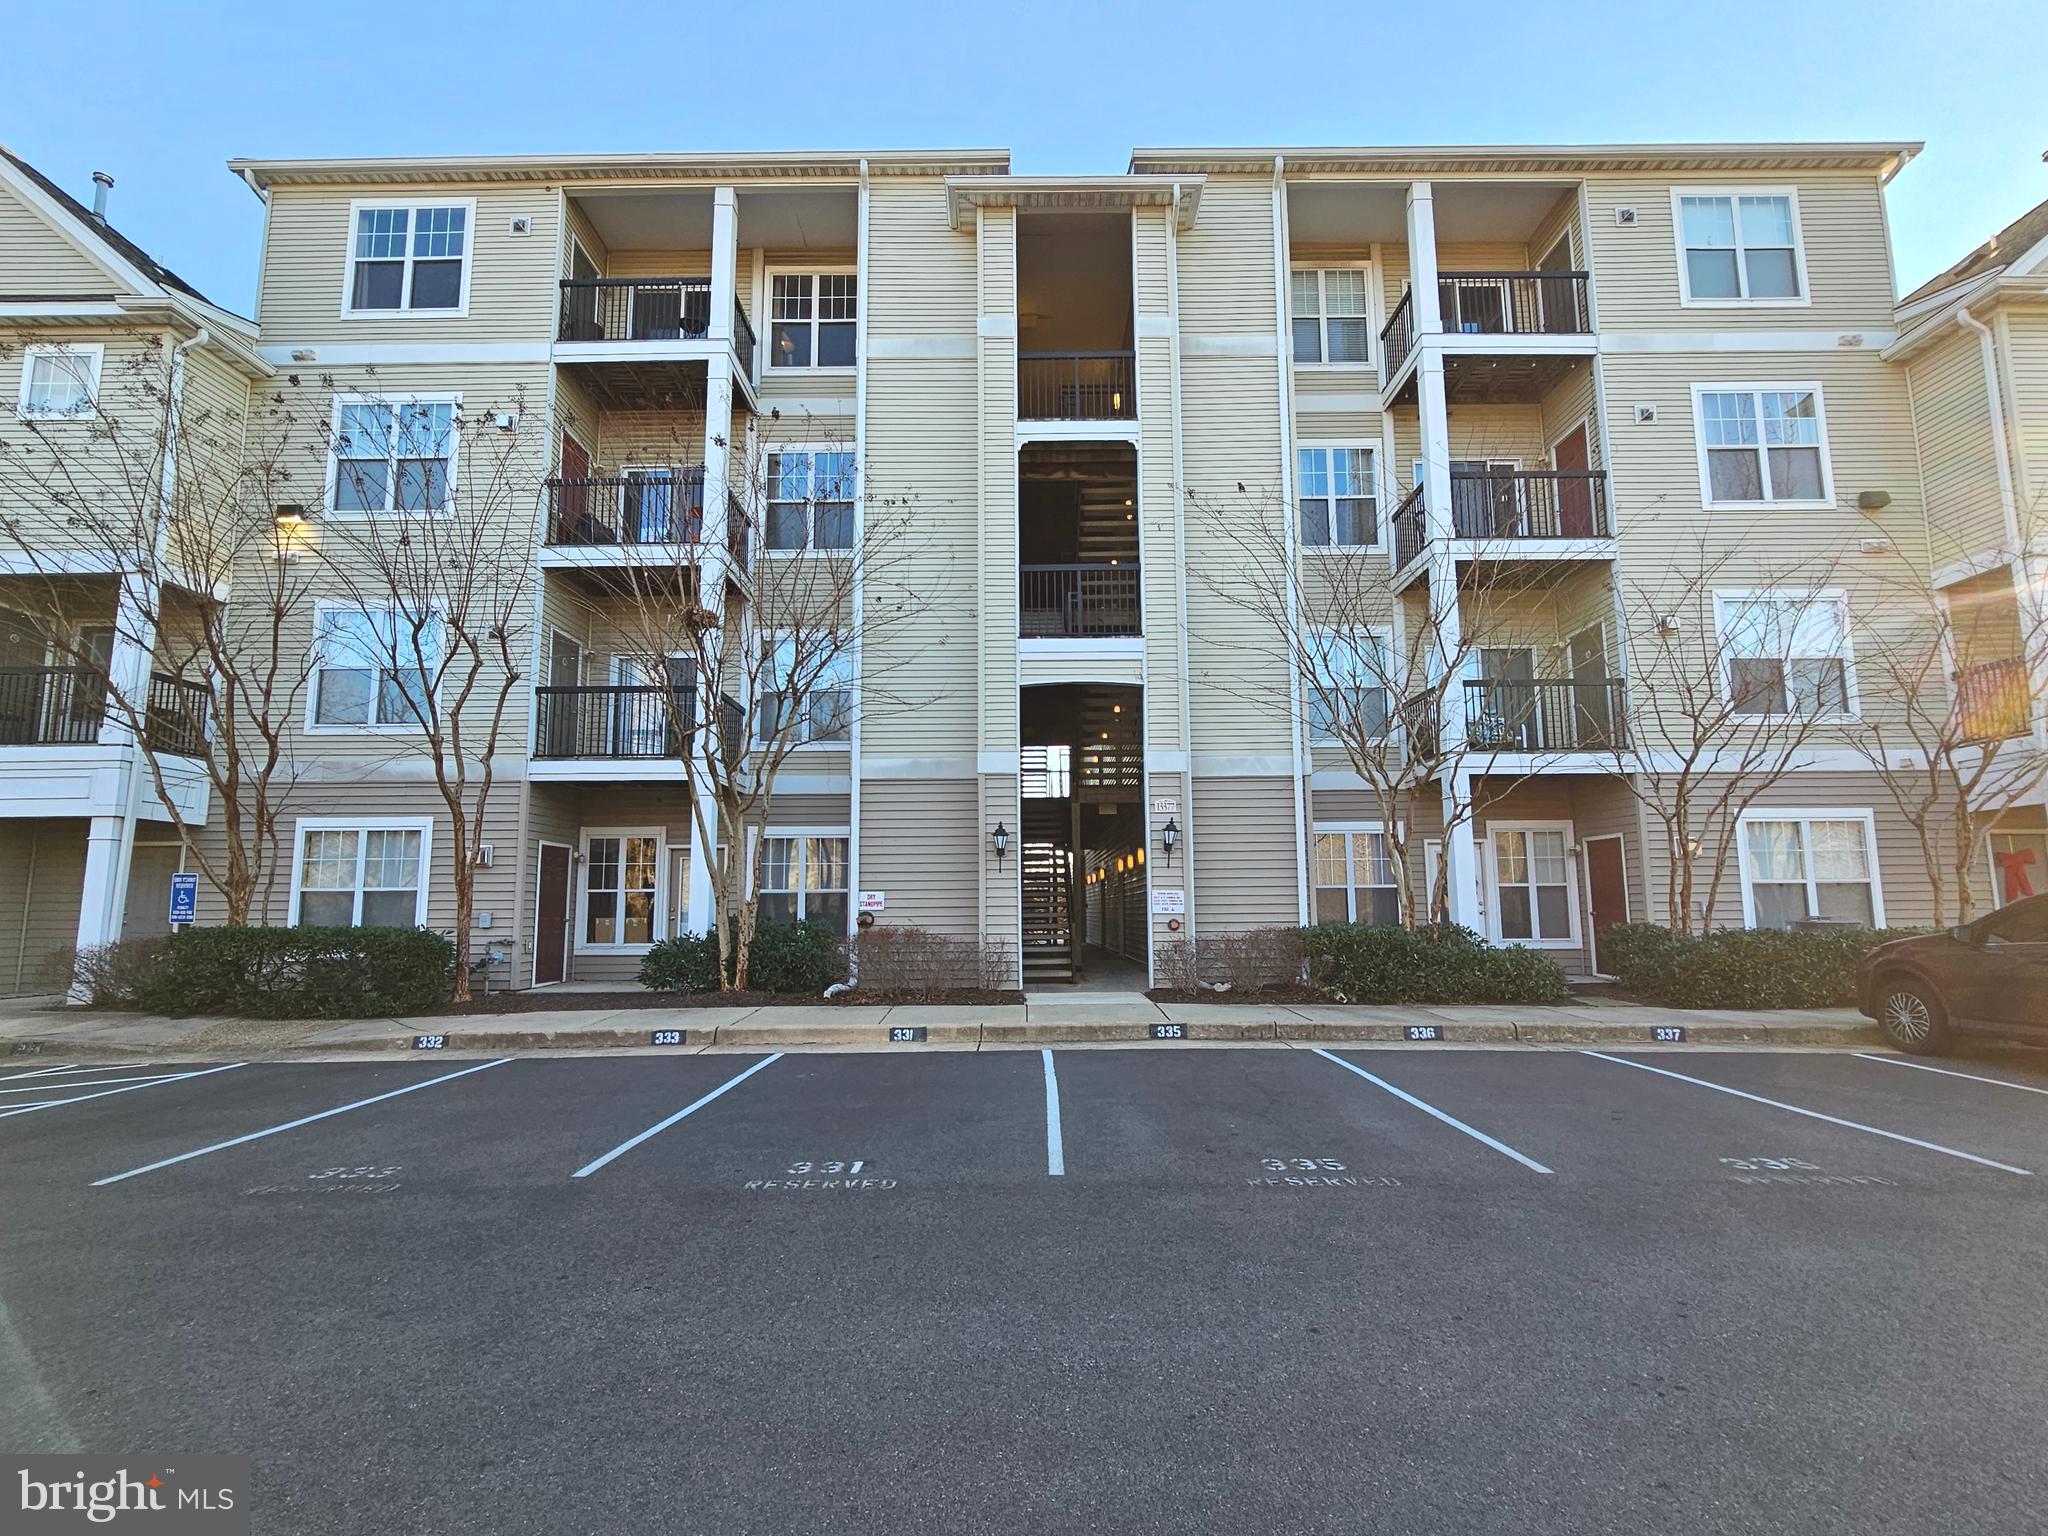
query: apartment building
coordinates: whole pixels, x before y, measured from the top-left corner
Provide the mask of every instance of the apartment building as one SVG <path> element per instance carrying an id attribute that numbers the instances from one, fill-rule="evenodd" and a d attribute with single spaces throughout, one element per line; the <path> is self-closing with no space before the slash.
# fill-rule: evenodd
<path id="1" fill-rule="evenodd" d="M 1940 576 L 1964 594 L 2030 592 L 2012 510 L 2048 467 L 2048 427 L 2027 434 L 2026 306 L 2048 319 L 2023 261 L 1896 305 L 1883 198 L 1911 143 L 1394 149 L 1140 149 L 1123 176 L 1020 176 L 1000 151 L 235 162 L 266 214 L 256 321 L 223 315 L 18 161 L 0 167 L 0 322 L 36 335 L 0 430 L 42 413 L 87 431 L 89 389 L 54 412 L 34 347 L 85 357 L 159 318 L 191 389 L 254 417 L 285 381 L 321 396 L 321 420 L 294 429 L 342 463 L 283 510 L 295 554 L 317 563 L 349 520 L 433 510 L 463 472 L 451 448 L 401 452 L 399 424 L 483 413 L 532 435 L 529 658 L 487 822 L 473 939 L 512 986 L 631 979 L 649 943 L 710 921 L 713 856 L 692 825 L 693 767 L 646 699 L 669 664 L 634 639 L 621 577 L 679 543 L 702 549 L 728 598 L 717 617 L 749 646 L 776 644 L 764 597 L 793 562 L 846 558 L 888 506 L 901 524 L 886 627 L 879 580 L 851 605 L 845 664 L 757 824 L 718 831 L 749 854 L 768 915 L 926 928 L 1000 947 L 1018 984 L 1143 986 L 1162 946 L 1257 928 L 1398 913 L 1383 797 L 1338 744 L 1345 720 L 1457 747 L 1406 806 L 1407 880 L 1476 930 L 1595 975 L 1601 927 L 1667 914 L 1679 859 L 1646 784 L 1717 768 L 1639 701 L 1701 690 L 1668 670 L 1699 654 L 1735 716 L 1803 720 L 1797 751 L 1768 784 L 1695 827 L 1693 903 L 1722 923 L 1928 922 L 1934 898 L 1914 836 L 1861 743 L 1891 703 L 1856 656 L 1913 615 L 1887 595 L 1943 535 Z M 35 675 L 0 769 L 0 989 L 32 990 L 46 950 L 165 927 L 166 812 L 134 765 L 133 708 L 50 729 L 62 672 L 24 619 L 7 672 Z M 299 620 L 309 665 L 269 921 L 453 922 L 449 815 L 373 680 L 322 649 L 359 623 L 336 595 Z M 1304 684 L 1298 628 L 1343 589 L 1351 642 L 1406 659 L 1434 693 L 1425 720 L 1383 675 L 1323 698 Z M 2003 871 L 2042 825 L 2038 796 L 2006 811 Z M 119 562 L 79 549 L 78 571 L 120 601 Z M 1264 551 L 1284 613 L 1244 600 Z M 2035 688 L 2007 732 L 2041 743 Z M 1967 666 L 2028 660 L 2012 638 Z"/>

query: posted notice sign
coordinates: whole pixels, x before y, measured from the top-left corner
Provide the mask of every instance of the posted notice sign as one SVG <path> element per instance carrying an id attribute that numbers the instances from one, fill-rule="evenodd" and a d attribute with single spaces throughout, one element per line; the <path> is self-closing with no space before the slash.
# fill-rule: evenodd
<path id="1" fill-rule="evenodd" d="M 197 873 L 184 872 L 172 874 L 169 907 L 169 922 L 174 925 L 196 923 Z"/>
<path id="2" fill-rule="evenodd" d="M 879 890 L 864 890 L 859 892 L 857 911 L 862 912 L 880 912 L 885 910 L 886 892 Z"/>
<path id="3" fill-rule="evenodd" d="M 1156 915 L 1184 915 L 1186 911 L 1186 898 L 1184 888 L 1155 888 L 1151 897 L 1151 912 Z"/>

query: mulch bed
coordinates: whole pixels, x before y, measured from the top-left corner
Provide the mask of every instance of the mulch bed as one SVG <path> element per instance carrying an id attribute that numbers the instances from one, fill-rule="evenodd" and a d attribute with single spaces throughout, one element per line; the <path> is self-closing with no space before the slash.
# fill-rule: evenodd
<path id="1" fill-rule="evenodd" d="M 1231 989 L 1226 991 L 1156 988 L 1142 994 L 1149 1000 L 1162 1003 L 1215 1003 L 1222 1004 L 1263 1003 L 1329 1003 L 1335 1001 L 1327 992 L 1304 986 L 1285 986 L 1250 990 Z"/>
<path id="2" fill-rule="evenodd" d="M 959 989 L 937 993 L 891 993 L 856 990 L 828 999 L 808 994 L 784 994 L 757 991 L 686 993 L 634 991 L 569 993 L 541 989 L 480 995 L 466 1005 L 446 1004 L 431 1013 L 450 1016 L 513 1014 L 575 1010 L 684 1009 L 699 1007 L 949 1005 L 961 1006 L 1022 1005 L 1024 996 L 1018 992 Z"/>

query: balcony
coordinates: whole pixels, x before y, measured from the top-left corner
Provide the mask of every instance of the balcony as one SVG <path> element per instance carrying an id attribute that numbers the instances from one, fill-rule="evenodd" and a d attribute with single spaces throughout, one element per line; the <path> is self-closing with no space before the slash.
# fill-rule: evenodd
<path id="1" fill-rule="evenodd" d="M 42 667 L 0 667 L 0 746 L 75 746 L 97 744 L 106 712 L 105 676 L 93 668 Z M 203 755 L 209 727 L 210 690 L 205 683 L 153 672 L 145 708 L 145 740 L 151 751 L 188 756 Z"/>
<path id="2" fill-rule="evenodd" d="M 535 688 L 536 724 L 533 757 L 537 760 L 680 760 L 682 738 L 694 730 L 694 697 L 686 692 L 675 700 L 684 707 L 680 732 L 670 716 L 671 689 L 651 684 L 596 686 L 543 686 Z"/>
<path id="3" fill-rule="evenodd" d="M 613 476 L 548 479 L 546 483 L 547 511 L 545 543 L 558 547 L 598 547 L 692 543 L 702 540 L 704 475 L 702 466 L 670 466 Z"/>
<path id="4" fill-rule="evenodd" d="M 1583 335 L 1591 333 L 1588 272 L 1467 271 L 1439 273 L 1438 289 L 1443 330 L 1446 335 L 1521 336 L 1540 335 Z"/>
<path id="5" fill-rule="evenodd" d="M 707 355 L 713 299 L 709 278 L 636 277 L 561 279 L 557 357 L 563 363 L 597 365 L 589 382 L 612 408 L 626 410 L 661 409 L 689 396 L 693 380 L 662 364 L 695 363 Z M 749 390 L 756 363 L 757 337 L 743 307 L 734 300 L 729 344 L 741 389 Z M 701 400 L 702 380 L 699 368 L 693 384 Z"/>
<path id="6" fill-rule="evenodd" d="M 1452 404 L 1525 403 L 1539 400 L 1594 349 L 1588 272 L 1461 271 L 1439 273 L 1438 294 L 1447 401 Z M 1389 403 L 1413 403 L 1415 382 L 1402 371 L 1421 341 L 1411 289 L 1401 299 L 1380 335 Z"/>
<path id="7" fill-rule="evenodd" d="M 1955 709 L 1959 739 L 1970 744 L 1988 744 L 2027 735 L 2031 731 L 2034 700 L 2025 659 L 2009 658 L 1970 665 L 1956 674 Z"/>
<path id="8" fill-rule="evenodd" d="M 1135 564 L 1062 564 L 1020 566 L 1020 637 L 1028 639 L 1057 639 L 1137 636 L 1141 633 L 1139 571 Z"/>
<path id="9" fill-rule="evenodd" d="M 1453 470 L 1450 475 L 1451 508 L 1450 533 L 1459 560 L 1609 558 L 1606 542 L 1613 538 L 1605 471 Z M 1421 556 L 1430 536 L 1423 486 L 1415 486 L 1392 515 L 1396 572 L 1404 572 Z"/>
<path id="10" fill-rule="evenodd" d="M 1610 752 L 1627 747 L 1624 684 L 1615 679 L 1533 681 L 1495 679 L 1464 682 L 1466 738 L 1471 750 L 1492 753 L 1525 753 Z"/>
<path id="11" fill-rule="evenodd" d="M 1129 350 L 1068 352 L 1019 352 L 1018 418 L 1027 421 L 1127 421 L 1135 419 L 1135 353 Z"/>

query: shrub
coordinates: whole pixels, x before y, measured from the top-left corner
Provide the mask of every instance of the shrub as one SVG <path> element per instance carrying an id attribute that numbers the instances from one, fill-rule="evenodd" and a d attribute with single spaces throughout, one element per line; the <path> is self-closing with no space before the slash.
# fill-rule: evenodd
<path id="1" fill-rule="evenodd" d="M 749 990 L 784 993 L 820 993 L 835 982 L 847 980 L 845 937 L 836 925 L 807 921 L 759 924 L 749 954 Z M 719 958 L 717 938 L 708 934 L 683 936 L 658 942 L 643 959 L 638 977 L 644 985 L 659 991 L 706 992 L 718 989 Z"/>
<path id="2" fill-rule="evenodd" d="M 641 984 L 652 990 L 697 993 L 717 990 L 719 985 L 718 941 L 714 934 L 682 935 L 657 942 L 642 959 L 638 974 Z"/>
<path id="3" fill-rule="evenodd" d="M 1601 968 L 1614 975 L 1624 989 L 1647 997 L 1661 994 L 1669 986 L 1671 970 L 1691 941 L 1663 925 L 1649 922 L 1618 923 L 1600 931 L 1597 941 Z"/>
<path id="4" fill-rule="evenodd" d="M 212 1013 L 271 1018 L 352 1018 L 414 1013 L 446 1003 L 454 978 L 454 945 L 445 936 L 423 929 L 300 927 L 200 927 L 164 937 L 121 941 L 82 953 L 79 970 L 97 1003 L 177 1016 Z"/>
<path id="5" fill-rule="evenodd" d="M 1268 987 L 1295 986 L 1301 984 L 1306 956 L 1301 929 L 1264 927 L 1238 933 L 1199 937 L 1195 946 L 1195 968 L 1203 983 L 1220 984 L 1238 992 L 1255 992 Z"/>
<path id="6" fill-rule="evenodd" d="M 1871 947 L 1911 931 L 1852 929 L 1818 931 L 1720 930 L 1699 938 L 1683 937 L 1648 924 L 1631 924 L 1629 930 L 1649 929 L 1662 937 L 1631 931 L 1618 956 L 1611 945 L 1612 928 L 1602 938 L 1602 951 L 1626 988 L 1664 1005 L 1728 1009 L 1820 1008 L 1845 1005 L 1854 1002 L 1854 970 Z"/>
<path id="7" fill-rule="evenodd" d="M 1494 948 L 1469 930 L 1448 923 L 1420 929 L 1331 924 L 1301 930 L 1301 937 L 1310 958 L 1312 979 L 1321 986 L 1357 1003 L 1549 1003 L 1564 1001 L 1569 994 L 1561 969 L 1541 953 L 1520 947 Z"/>
<path id="8" fill-rule="evenodd" d="M 1174 991 L 1193 991 L 1200 985 L 1194 942 L 1183 936 L 1160 942 L 1155 948 L 1154 979 L 1158 988 Z"/>
<path id="9" fill-rule="evenodd" d="M 949 990 L 967 988 L 989 991 L 1015 988 L 1014 962 L 1005 944 L 942 934 L 912 925 L 878 925 L 861 931 L 854 942 L 859 982 L 862 991 L 937 998 Z"/>

